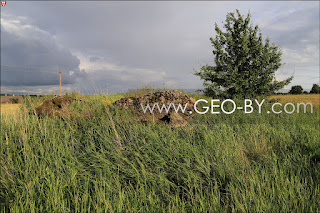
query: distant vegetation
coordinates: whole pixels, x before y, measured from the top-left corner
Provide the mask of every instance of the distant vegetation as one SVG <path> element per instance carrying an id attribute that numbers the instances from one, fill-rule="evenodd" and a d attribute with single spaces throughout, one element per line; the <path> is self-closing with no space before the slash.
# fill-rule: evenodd
<path id="1" fill-rule="evenodd" d="M 303 89 L 302 86 L 298 85 L 294 86 L 292 86 L 291 91 L 290 89 L 289 94 L 302 94 L 303 93 Z"/>
<path id="2" fill-rule="evenodd" d="M 17 98 L 12 98 L 9 100 L 13 103 L 18 103 L 19 99 Z"/>
<path id="3" fill-rule="evenodd" d="M 288 94 L 300 94 L 305 93 L 303 94 L 308 94 L 308 92 L 307 91 L 303 91 L 303 90 L 302 86 L 298 85 L 294 85 L 296 86 L 292 86 L 290 92 L 289 90 Z M 311 91 L 310 89 L 310 94 L 320 94 L 320 92 L 319 85 L 315 84 L 313 84 Z"/>
<path id="4" fill-rule="evenodd" d="M 310 92 L 312 94 L 320 94 L 320 89 L 319 85 L 315 84 L 313 84 L 313 86 Z"/>

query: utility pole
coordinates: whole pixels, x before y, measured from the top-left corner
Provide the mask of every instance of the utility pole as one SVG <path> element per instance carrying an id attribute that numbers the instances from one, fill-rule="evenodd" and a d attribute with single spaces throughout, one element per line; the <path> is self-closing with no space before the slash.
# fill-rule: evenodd
<path id="1" fill-rule="evenodd" d="M 61 95 L 61 70 L 60 72 L 60 97 Z"/>

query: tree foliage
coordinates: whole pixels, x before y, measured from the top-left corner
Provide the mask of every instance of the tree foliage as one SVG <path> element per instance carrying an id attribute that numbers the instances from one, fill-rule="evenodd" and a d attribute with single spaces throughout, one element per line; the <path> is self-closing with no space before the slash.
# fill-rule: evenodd
<path id="1" fill-rule="evenodd" d="M 282 66 L 281 59 L 282 54 L 280 48 L 274 44 L 270 44 L 269 37 L 263 41 L 262 34 L 257 24 L 254 28 L 250 20 L 251 16 L 250 13 L 244 18 L 237 9 L 236 13 L 228 13 L 224 24 L 225 32 L 220 29 L 216 22 L 215 25 L 216 38 L 210 38 L 213 48 L 215 66 L 206 65 L 201 67 L 199 71 L 195 71 L 194 74 L 204 80 L 205 94 L 211 96 L 234 97 L 234 96 L 245 97 L 251 97 L 259 95 L 269 94 L 282 88 L 291 82 L 293 76 L 283 81 L 277 81 L 275 78 L 275 72 Z"/>
<path id="2" fill-rule="evenodd" d="M 310 89 L 310 93 L 315 94 L 320 94 L 320 88 L 318 84 L 313 84 L 313 86 L 311 90 Z"/>
<path id="3" fill-rule="evenodd" d="M 294 85 L 296 86 L 292 86 L 291 90 L 288 92 L 291 94 L 302 94 L 303 90 L 302 86 L 298 85 Z"/>

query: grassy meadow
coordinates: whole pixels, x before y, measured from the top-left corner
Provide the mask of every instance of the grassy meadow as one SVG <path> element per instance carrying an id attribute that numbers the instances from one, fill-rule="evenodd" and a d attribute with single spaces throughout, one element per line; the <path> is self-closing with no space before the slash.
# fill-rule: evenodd
<path id="1" fill-rule="evenodd" d="M 23 104 L 15 105 L 14 113 L 10 113 L 1 106 L 0 179 L 0 212 L 228 212 L 320 212 L 320 111 L 318 95 L 269 97 L 287 101 L 314 102 L 314 111 L 305 113 L 279 114 L 258 113 L 257 109 L 250 115 L 238 110 L 232 114 L 197 114 L 187 127 L 171 129 L 168 125 L 151 123 L 147 125 L 138 122 L 130 112 L 113 106 L 109 103 L 129 94 L 118 94 L 106 95 L 81 96 L 87 102 L 73 102 L 69 108 L 74 114 L 65 119 L 45 117 L 40 118 L 33 113 L 32 109 L 48 97 L 25 99 Z M 270 108 L 270 104 L 264 103 L 262 112 L 266 112 Z M 92 118 L 87 119 L 79 114 L 92 113 Z M 117 145 L 116 135 L 118 135 L 122 148 Z M 195 99 L 208 98 L 196 95 Z"/>

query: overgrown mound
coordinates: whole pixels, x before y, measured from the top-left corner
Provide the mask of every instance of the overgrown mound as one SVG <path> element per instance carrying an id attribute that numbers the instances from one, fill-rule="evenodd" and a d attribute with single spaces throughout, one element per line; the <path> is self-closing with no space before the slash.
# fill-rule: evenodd
<path id="1" fill-rule="evenodd" d="M 118 100 L 113 104 L 123 109 L 129 109 L 138 115 L 138 119 L 143 122 L 148 122 L 152 121 L 157 122 L 164 122 L 169 123 L 170 126 L 175 127 L 181 127 L 187 125 L 189 120 L 195 115 L 194 105 L 195 103 L 195 99 L 179 91 L 175 90 L 166 91 L 151 93 L 146 94 L 135 97 L 126 97 Z"/>
<path id="2" fill-rule="evenodd" d="M 45 115 L 50 116 L 65 117 L 70 115 L 71 113 L 67 106 L 71 103 L 75 101 L 77 101 L 77 99 L 71 97 L 67 97 L 59 96 L 52 99 L 44 101 L 41 105 L 35 108 L 35 111 L 37 115 L 41 116 Z"/>

